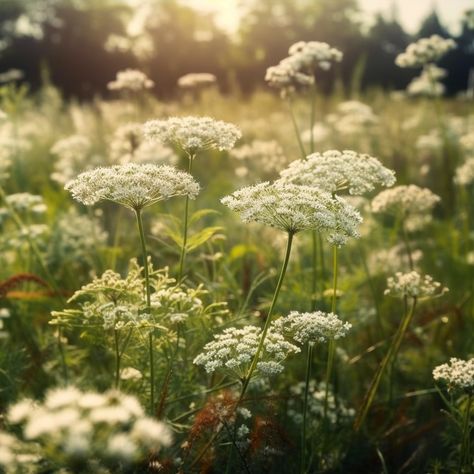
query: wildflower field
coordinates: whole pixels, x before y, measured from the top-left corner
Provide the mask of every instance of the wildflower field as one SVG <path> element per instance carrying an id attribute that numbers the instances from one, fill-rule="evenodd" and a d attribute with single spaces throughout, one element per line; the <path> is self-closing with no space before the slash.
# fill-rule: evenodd
<path id="1" fill-rule="evenodd" d="M 319 40 L 288 44 L 288 56 L 266 71 L 267 87 L 249 96 L 219 93 L 212 73 L 192 73 L 179 79 L 180 95 L 172 100 L 159 100 L 151 93 L 155 82 L 139 69 L 120 70 L 107 86 L 112 96 L 83 102 L 64 98 L 48 81 L 34 93 L 10 76 L 0 88 L 0 473 L 474 473 L 472 437 L 474 402 L 474 109 L 471 95 L 444 96 L 443 78 L 450 73 L 437 63 L 458 46 L 455 41 L 434 35 L 413 42 L 395 58 L 397 67 L 415 69 L 419 74 L 403 91 L 370 90 L 346 95 L 336 87 L 330 95 L 318 90 L 318 77 L 344 63 L 344 52 Z"/>

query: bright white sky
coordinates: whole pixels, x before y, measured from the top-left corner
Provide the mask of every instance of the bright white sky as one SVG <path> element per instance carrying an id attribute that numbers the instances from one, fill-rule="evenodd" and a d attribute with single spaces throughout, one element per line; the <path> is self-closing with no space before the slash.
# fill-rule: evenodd
<path id="1" fill-rule="evenodd" d="M 398 7 L 398 13 L 401 23 L 407 31 L 412 33 L 416 31 L 420 23 L 435 6 L 443 21 L 446 26 L 453 31 L 458 31 L 460 19 L 464 11 L 474 6 L 474 0 L 358 0 L 359 6 L 370 16 L 378 12 L 389 13 L 392 9 L 394 2 Z M 234 32 L 238 24 L 241 11 L 238 6 L 241 0 L 181 0 L 182 2 L 199 9 L 216 12 L 216 19 L 221 27 Z"/>

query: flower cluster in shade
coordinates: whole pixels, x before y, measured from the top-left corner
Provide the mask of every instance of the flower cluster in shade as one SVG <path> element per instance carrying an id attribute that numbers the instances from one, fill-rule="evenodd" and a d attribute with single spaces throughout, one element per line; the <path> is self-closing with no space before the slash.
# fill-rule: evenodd
<path id="1" fill-rule="evenodd" d="M 313 429 L 316 429 L 320 424 L 324 416 L 324 408 L 326 396 L 326 386 L 325 382 L 316 383 L 315 379 L 310 379 L 308 389 L 308 402 L 307 406 L 308 414 L 308 420 Z M 349 422 L 355 416 L 355 410 L 347 407 L 342 399 L 338 397 L 337 402 L 331 387 L 328 392 L 327 405 L 327 419 L 331 425 L 342 424 Z M 303 424 L 303 416 L 300 404 L 301 404 L 304 397 L 305 389 L 305 382 L 300 382 L 290 387 L 290 392 L 291 396 L 288 401 L 288 414 L 291 420 L 298 425 Z"/>
<path id="2" fill-rule="evenodd" d="M 366 154 L 360 154 L 351 150 L 338 151 L 333 149 L 322 153 L 315 153 L 310 155 L 304 160 L 300 159 L 292 162 L 288 167 L 280 173 L 280 181 L 293 184 L 313 186 L 323 191 L 333 193 L 346 190 L 353 195 L 361 195 L 374 190 L 377 185 L 388 187 L 393 186 L 396 180 L 394 171 L 383 166 L 378 159 Z"/>
<path id="3" fill-rule="evenodd" d="M 142 124 L 137 122 L 130 122 L 121 126 L 116 129 L 110 142 L 110 155 L 112 162 L 119 164 L 125 164 L 130 162 L 137 163 L 144 163 L 176 165 L 178 161 L 178 157 L 171 148 L 159 142 L 151 142 L 145 139 Z"/>
<path id="4" fill-rule="evenodd" d="M 464 360 L 456 358 L 451 358 L 449 362 L 438 366 L 433 371 L 433 377 L 435 381 L 440 381 L 446 383 L 449 391 L 463 391 L 473 395 L 474 393 L 474 357 L 468 360 Z"/>
<path id="5" fill-rule="evenodd" d="M 182 149 L 190 155 L 194 155 L 198 152 L 209 149 L 228 150 L 232 149 L 237 141 L 241 136 L 241 132 L 235 125 L 208 117 L 187 116 L 183 117 L 172 117 L 162 120 L 153 120 L 149 121 L 144 124 L 144 132 L 146 137 L 152 141 L 158 141 L 170 145 L 176 146 Z"/>
<path id="6" fill-rule="evenodd" d="M 422 275 L 415 271 L 411 271 L 407 273 L 397 272 L 394 276 L 387 278 L 387 288 L 384 292 L 385 295 L 404 298 L 431 298 L 440 296 L 450 290 L 442 286 L 440 282 L 435 281 L 430 275 Z"/>
<path id="7" fill-rule="evenodd" d="M 200 89 L 214 85 L 216 82 L 216 76 L 210 73 L 190 73 L 182 76 L 178 79 L 178 86 L 184 89 Z"/>
<path id="8" fill-rule="evenodd" d="M 457 185 L 464 186 L 468 186 L 474 182 L 474 157 L 469 157 L 464 163 L 457 168 L 455 174 L 454 181 Z"/>
<path id="9" fill-rule="evenodd" d="M 193 200 L 199 192 L 200 187 L 190 174 L 167 165 L 141 164 L 128 163 L 124 165 L 117 165 L 109 167 L 102 167 L 82 173 L 76 178 L 66 184 L 65 189 L 71 192 L 74 198 L 85 205 L 92 205 L 102 200 L 112 201 L 132 209 L 138 210 L 174 196 L 187 196 Z"/>
<path id="10" fill-rule="evenodd" d="M 368 128 L 378 125 L 379 119 L 370 106 L 359 101 L 353 100 L 340 103 L 337 107 L 335 112 L 327 115 L 326 120 L 329 125 L 337 132 L 343 134 L 356 134 L 366 132 Z"/>
<path id="11" fill-rule="evenodd" d="M 414 78 L 407 87 L 407 91 L 409 95 L 416 96 L 439 97 L 443 95 L 445 91 L 445 86 L 440 81 L 448 75 L 446 70 L 433 64 L 427 64 L 423 69 L 420 75 Z"/>
<path id="12" fill-rule="evenodd" d="M 250 174 L 261 179 L 272 178 L 289 162 L 280 144 L 274 140 L 253 140 L 252 142 L 243 145 L 234 149 L 230 152 L 230 156 L 238 161 L 239 165 L 235 169 L 235 173 L 238 177 L 242 178 L 246 177 Z"/>
<path id="13" fill-rule="evenodd" d="M 283 98 L 308 87 L 314 84 L 314 75 L 317 69 L 328 70 L 333 62 L 340 62 L 342 59 L 342 53 L 338 50 L 323 42 L 313 41 L 306 42 L 300 41 L 291 46 L 289 50 L 289 56 L 281 60 L 279 64 L 268 68 L 266 72 L 265 79 L 271 87 L 279 89 Z"/>
<path id="14" fill-rule="evenodd" d="M 276 182 L 274 183 L 264 182 L 251 186 L 245 187 L 222 199 L 221 202 L 232 210 L 238 213 L 244 222 L 256 222 L 283 230 L 292 234 L 306 230 L 312 230 L 327 233 L 327 240 L 334 245 L 344 245 L 350 237 L 359 237 L 358 227 L 362 220 L 360 213 L 341 198 L 319 191 L 313 187 Z"/>
<path id="15" fill-rule="evenodd" d="M 249 325 L 241 328 L 233 327 L 225 329 L 222 333 L 214 335 L 214 340 L 205 345 L 202 352 L 193 360 L 195 364 L 203 366 L 208 373 L 212 373 L 219 369 L 230 373 L 242 380 L 247 374 L 258 348 L 262 330 L 255 326 Z M 283 362 L 290 354 L 301 352 L 297 346 L 287 341 L 281 333 L 270 329 L 267 333 L 255 372 L 261 375 L 269 376 L 281 373 L 284 368 Z"/>
<path id="16" fill-rule="evenodd" d="M 404 52 L 398 55 L 395 61 L 398 66 L 403 68 L 410 67 L 420 67 L 429 63 L 433 63 L 439 60 L 447 53 L 456 47 L 456 42 L 452 39 L 446 39 L 436 34 L 426 38 L 422 38 L 408 46 Z"/>
<path id="17" fill-rule="evenodd" d="M 373 213 L 385 213 L 403 217 L 406 230 L 411 231 L 419 230 L 431 221 L 431 212 L 435 206 L 440 201 L 440 197 L 427 188 L 422 188 L 415 185 L 400 185 L 380 192 L 373 200 L 371 206 Z"/>
<path id="18" fill-rule="evenodd" d="M 291 311 L 287 316 L 276 319 L 272 324 L 273 328 L 277 331 L 289 337 L 299 344 L 304 345 L 308 343 L 323 343 L 333 339 L 336 340 L 345 337 L 352 326 L 350 323 L 342 321 L 336 314 L 319 311 L 302 313 L 295 311 Z"/>
<path id="19" fill-rule="evenodd" d="M 27 450 L 34 445 L 36 454 L 36 462 L 28 458 L 30 468 L 45 462 L 54 463 L 60 460 L 64 467 L 76 465 L 80 462 L 90 472 L 99 472 L 94 469 L 114 468 L 118 469 L 124 465 L 132 466 L 145 462 L 151 453 L 157 453 L 172 443 L 172 433 L 166 424 L 146 416 L 139 402 L 135 397 L 116 391 L 111 391 L 104 393 L 84 392 L 72 386 L 50 390 L 42 403 L 25 398 L 9 408 L 6 419 L 9 424 L 17 427 L 18 437 L 10 438 L 7 446 L 12 454 L 9 465 L 18 467 L 23 464 L 21 455 L 22 449 Z M 0 454 L 5 447 L 3 442 L 0 446 Z M 0 437 L 6 436 L 0 432 Z M 37 472 L 33 470 L 27 472 Z"/>
<path id="20" fill-rule="evenodd" d="M 150 89 L 154 86 L 154 82 L 150 79 L 142 72 L 138 70 L 130 69 L 126 69 L 118 72 L 115 80 L 108 83 L 107 86 L 109 90 L 137 92 L 148 89 Z"/>

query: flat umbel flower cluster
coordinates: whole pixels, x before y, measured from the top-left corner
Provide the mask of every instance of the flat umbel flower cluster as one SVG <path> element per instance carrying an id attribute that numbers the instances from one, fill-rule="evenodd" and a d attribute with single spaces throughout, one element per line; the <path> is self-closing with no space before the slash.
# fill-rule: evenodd
<path id="1" fill-rule="evenodd" d="M 199 192 L 200 187 L 190 174 L 166 165 L 140 164 L 129 164 L 98 168 L 82 173 L 75 179 L 66 184 L 65 189 L 71 192 L 74 198 L 85 205 L 92 205 L 101 200 L 106 200 L 118 203 L 134 210 L 138 210 L 174 196 L 188 196 L 193 200 Z"/>
<path id="2" fill-rule="evenodd" d="M 159 452 L 162 448 L 170 445 L 172 440 L 171 430 L 163 423 L 145 416 L 143 409 L 135 397 L 115 391 L 110 391 L 103 394 L 92 392 L 83 392 L 74 387 L 49 390 L 43 403 L 38 403 L 25 399 L 10 407 L 6 417 L 10 425 L 19 425 L 22 440 L 30 443 L 34 442 L 38 445 L 38 461 L 54 462 L 60 458 L 65 465 L 80 461 L 89 468 L 88 472 L 97 472 L 94 468 L 124 464 L 131 465 L 145 461 L 150 454 Z"/>
<path id="3" fill-rule="evenodd" d="M 216 76 L 212 74 L 208 73 L 191 73 L 181 76 L 178 80 L 178 86 L 184 89 L 199 89 L 211 86 L 216 83 Z"/>
<path id="4" fill-rule="evenodd" d="M 396 182 L 395 173 L 381 164 L 379 160 L 366 154 L 360 154 L 350 150 L 339 151 L 335 150 L 330 150 L 323 153 L 315 153 L 308 156 L 305 160 L 301 159 L 294 161 L 284 170 L 280 174 L 280 181 L 294 184 L 312 186 L 326 192 L 333 193 L 346 190 L 353 195 L 361 195 L 374 190 L 376 185 L 390 187 Z"/>
<path id="5" fill-rule="evenodd" d="M 240 214 L 242 221 L 247 222 L 256 222 L 283 230 L 292 234 L 306 230 L 313 230 L 327 233 L 327 240 L 334 245 L 344 245 L 350 237 L 359 237 L 358 227 L 362 220 L 359 212 L 340 198 L 317 190 L 309 186 L 302 186 L 278 182 L 272 183 L 264 182 L 251 186 L 245 187 L 222 199 L 221 202 L 232 210 Z"/>
<path id="6" fill-rule="evenodd" d="M 398 66 L 403 68 L 412 67 L 418 67 L 426 65 L 426 64 L 436 62 L 448 52 L 456 47 L 456 42 L 452 39 L 445 39 L 440 36 L 435 34 L 427 38 L 423 38 L 409 45 L 405 51 L 397 56 L 395 62 Z"/>
<path id="7" fill-rule="evenodd" d="M 235 143 L 241 136 L 241 132 L 235 125 L 221 121 L 215 120 L 209 117 L 185 116 L 187 117 L 173 117 L 163 120 L 153 120 L 149 121 L 144 124 L 144 131 L 145 135 L 149 140 L 156 141 L 179 147 L 190 155 L 195 155 L 197 152 L 209 149 L 228 150 L 234 147 Z"/>
<path id="8" fill-rule="evenodd" d="M 328 124 L 330 124 L 336 132 L 343 134 L 355 134 L 364 132 L 369 127 L 375 126 L 379 121 L 379 119 L 370 106 L 359 101 L 353 100 L 340 103 L 335 112 L 328 115 L 326 119 Z"/>
<path id="9" fill-rule="evenodd" d="M 435 381 L 441 381 L 447 384 L 449 391 L 464 391 L 470 394 L 474 394 L 474 358 L 467 360 L 463 360 L 455 358 L 451 358 L 449 362 L 436 367 L 433 371 L 433 377 Z"/>
<path id="10" fill-rule="evenodd" d="M 219 369 L 230 372 L 240 379 L 244 378 L 247 374 L 258 347 L 262 330 L 255 326 L 249 325 L 241 328 L 232 327 L 226 329 L 220 334 L 215 335 L 214 340 L 204 345 L 203 352 L 194 359 L 194 363 L 203 366 L 208 373 L 212 373 Z M 270 330 L 267 334 L 262 351 L 255 371 L 262 375 L 270 376 L 282 372 L 284 368 L 283 362 L 290 354 L 300 352 L 299 348 L 289 342 L 278 332 Z"/>
<path id="11" fill-rule="evenodd" d="M 404 298 L 404 297 L 415 298 L 430 298 L 442 295 L 448 291 L 448 289 L 435 280 L 429 275 L 420 275 L 417 271 L 412 271 L 407 273 L 397 272 L 394 276 L 387 279 L 387 288 L 384 292 L 385 295 Z"/>
<path id="12" fill-rule="evenodd" d="M 433 64 L 428 64 L 423 69 L 420 75 L 412 80 L 407 87 L 407 91 L 409 95 L 417 96 L 438 97 L 443 95 L 445 90 L 444 85 L 439 81 L 447 76 L 447 71 Z"/>
<path id="13" fill-rule="evenodd" d="M 470 157 L 460 166 L 456 170 L 454 181 L 457 184 L 461 186 L 468 186 L 474 182 L 474 157 Z"/>
<path id="14" fill-rule="evenodd" d="M 324 343 L 331 339 L 336 340 L 345 337 L 352 326 L 350 323 L 342 321 L 335 313 L 326 313 L 321 311 L 301 313 L 293 310 L 288 316 L 279 318 L 272 323 L 274 329 L 283 334 L 290 336 L 293 340 L 302 345 L 309 343 Z"/>
<path id="15" fill-rule="evenodd" d="M 150 79 L 142 72 L 138 70 L 130 69 L 126 69 L 118 72 L 115 80 L 108 83 L 107 86 L 109 90 L 114 90 L 136 92 L 152 88 L 154 86 L 154 82 Z"/>

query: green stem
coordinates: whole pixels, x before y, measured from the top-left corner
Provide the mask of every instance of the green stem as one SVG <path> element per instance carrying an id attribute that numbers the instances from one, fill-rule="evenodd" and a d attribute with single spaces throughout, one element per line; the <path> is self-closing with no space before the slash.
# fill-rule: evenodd
<path id="1" fill-rule="evenodd" d="M 417 298 L 413 298 L 413 302 L 409 311 L 406 311 L 393 340 L 385 356 L 381 362 L 373 378 L 370 386 L 357 415 L 354 424 L 354 429 L 357 433 L 364 422 L 370 408 L 372 404 L 382 377 L 389 363 L 397 354 L 403 339 L 412 319 L 416 308 Z"/>
<path id="2" fill-rule="evenodd" d="M 409 261 L 410 270 L 413 271 L 414 267 L 414 263 L 408 237 L 403 219 L 402 218 L 401 224 L 401 228 L 402 236 L 406 250 Z"/>
<path id="3" fill-rule="evenodd" d="M 178 280 L 177 278 L 178 283 L 180 282 L 183 274 L 184 269 L 184 265 L 186 253 L 187 240 L 188 236 L 188 226 L 189 204 L 189 196 L 186 194 L 185 203 L 184 224 L 183 231 L 182 246 L 180 256 L 179 265 Z M 195 155 L 189 155 L 188 160 L 189 158 L 188 165 L 188 174 L 189 172 L 191 175 L 193 162 Z"/>
<path id="4" fill-rule="evenodd" d="M 310 124 L 310 153 L 314 153 L 314 126 L 315 122 L 316 100 L 317 92 L 316 85 L 316 81 L 313 85 L 311 97 L 311 103 Z"/>
<path id="5" fill-rule="evenodd" d="M 302 474 L 306 472 L 306 440 L 307 436 L 306 432 L 307 424 L 307 412 L 309 389 L 309 385 L 311 372 L 311 368 L 313 352 L 313 344 L 308 342 L 307 360 L 306 369 L 305 388 L 304 397 L 303 412 L 302 435 L 301 444 L 302 442 L 301 451 L 301 460 L 300 471 Z"/>
<path id="6" fill-rule="evenodd" d="M 148 257 L 141 213 L 141 209 L 139 207 L 135 212 L 140 239 L 142 254 L 144 271 L 146 300 L 146 312 L 151 314 L 151 295 L 149 274 L 148 261 Z M 152 414 L 154 410 L 154 391 L 155 387 L 154 366 L 153 336 L 153 330 L 150 330 L 149 337 L 149 351 L 150 373 L 150 410 Z"/>
<path id="7" fill-rule="evenodd" d="M 470 462 L 470 425 L 470 415 L 473 397 L 469 393 L 466 410 L 464 416 L 462 438 L 462 442 L 461 446 L 460 459 L 458 471 L 458 474 L 462 474 L 464 466 L 469 466 Z"/>
<path id="8" fill-rule="evenodd" d="M 311 297 L 311 311 L 315 311 L 316 307 L 317 299 L 317 259 L 318 255 L 317 240 L 317 235 L 316 231 L 312 231 L 312 274 Z"/>
<path id="9" fill-rule="evenodd" d="M 292 232 L 288 232 L 288 237 L 286 251 L 284 259 L 277 284 L 270 307 L 260 339 L 258 347 L 248 372 L 243 382 L 242 389 L 237 405 L 239 405 L 244 396 L 251 378 L 256 368 L 265 340 L 272 318 L 273 313 L 280 291 L 284 278 L 288 264 L 291 252 L 292 243 L 294 235 Z"/>
<path id="10" fill-rule="evenodd" d="M 115 360 L 116 364 L 115 369 L 115 388 L 117 389 L 119 388 L 120 380 L 120 367 L 121 357 L 119 347 L 119 340 L 118 333 L 117 329 L 114 329 L 114 336 L 115 356 Z"/>
<path id="11" fill-rule="evenodd" d="M 62 335 L 60 326 L 58 326 L 57 329 L 57 340 L 58 350 L 60 357 L 63 374 L 63 377 L 65 385 L 68 385 L 68 368 L 65 356 L 65 353 L 62 341 Z"/>
<path id="12" fill-rule="evenodd" d="M 292 99 L 288 98 L 288 101 L 292 122 L 297 139 L 299 148 L 301 153 L 302 160 L 306 159 L 306 152 L 304 148 L 303 142 L 302 142 L 299 128 L 294 112 L 291 100 Z"/>

